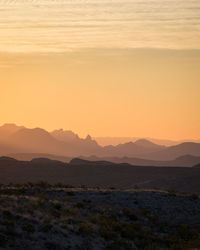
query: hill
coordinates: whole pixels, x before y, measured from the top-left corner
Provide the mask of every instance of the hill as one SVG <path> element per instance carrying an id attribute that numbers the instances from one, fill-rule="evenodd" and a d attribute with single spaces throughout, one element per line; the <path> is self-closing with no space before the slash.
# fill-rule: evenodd
<path id="1" fill-rule="evenodd" d="M 7 124 L 0 127 L 0 155 L 7 155 L 19 153 L 29 153 L 48 154 L 69 157 L 89 156 L 94 155 L 105 158 L 108 157 L 119 157 L 138 158 L 159 161 L 170 161 L 182 156 L 187 155 L 200 156 L 200 143 L 185 142 L 175 146 L 166 147 L 166 146 L 156 144 L 148 140 L 144 139 L 137 140 L 136 142 L 129 142 L 113 146 L 111 145 L 102 147 L 89 135 L 83 139 L 71 131 L 58 130 L 51 132 L 51 133 L 43 129 L 39 128 L 30 129 L 12 124 Z"/>
<path id="2" fill-rule="evenodd" d="M 184 155 L 179 157 L 178 156 L 175 160 L 167 161 L 160 161 L 144 159 L 140 158 L 122 157 L 102 157 L 92 156 L 88 157 L 80 156 L 80 158 L 91 161 L 107 161 L 115 163 L 127 163 L 133 165 L 144 166 L 148 166 L 173 167 L 192 167 L 200 162 L 200 156 Z"/>
<path id="3" fill-rule="evenodd" d="M 185 142 L 174 146 L 168 147 L 158 152 L 154 152 L 149 154 L 143 155 L 145 158 L 155 160 L 172 160 L 176 158 L 181 156 L 186 155 L 200 156 L 200 143 L 189 142 Z"/>
<path id="4" fill-rule="evenodd" d="M 92 153 L 97 153 L 101 148 L 89 135 L 84 139 L 82 139 L 77 136 L 72 137 L 73 133 L 71 131 L 71 136 L 69 140 L 60 138 L 62 133 L 67 138 L 65 131 L 54 132 L 50 133 L 43 129 L 39 128 L 29 129 L 24 127 L 20 127 L 13 124 L 11 125 L 3 125 L 0 129 L 0 155 L 22 153 L 20 154 L 30 153 L 51 154 L 65 156 L 77 156 L 81 154 L 88 155 Z"/>
<path id="5" fill-rule="evenodd" d="M 127 163 L 133 165 L 142 166 L 146 166 L 175 167 L 192 167 L 200 162 L 200 157 L 198 157 L 190 155 L 185 155 L 180 157 L 179 157 L 174 160 L 170 161 L 158 161 L 139 158 L 121 157 L 107 157 L 87 156 L 79 156 L 79 159 L 81 159 L 89 161 L 107 162 L 120 163 Z M 52 154 L 32 153 L 12 153 L 14 154 L 9 154 L 6 156 L 20 160 L 25 161 L 29 161 L 35 158 L 47 158 L 52 160 L 56 160 L 64 162 L 70 162 L 73 158 L 74 157 L 65 156 L 61 156 Z"/>
<path id="6" fill-rule="evenodd" d="M 13 158 L 14 158 L 20 161 L 30 161 L 35 158 L 47 158 L 52 160 L 56 160 L 64 162 L 68 162 L 72 160 L 73 157 L 64 156 L 51 154 L 39 153 L 11 153 L 13 154 L 9 154 L 6 156 Z"/>
<path id="7" fill-rule="evenodd" d="M 83 185 L 94 187 L 98 186 L 103 187 L 130 188 L 137 186 L 144 188 L 156 188 L 164 190 L 173 189 L 183 192 L 193 192 L 200 193 L 200 187 L 199 183 L 200 173 L 200 168 L 164 167 L 156 167 L 134 166 L 126 164 L 115 164 L 107 162 L 105 163 L 89 162 L 80 160 L 77 164 L 73 164 L 73 161 L 69 164 L 57 161 L 53 161 L 48 159 L 40 159 L 29 161 L 20 161 L 7 159 L 4 157 L 0 159 L 0 183 L 6 184 L 10 183 L 14 183 L 37 182 L 41 180 L 51 183 L 60 183 L 78 186 Z"/>

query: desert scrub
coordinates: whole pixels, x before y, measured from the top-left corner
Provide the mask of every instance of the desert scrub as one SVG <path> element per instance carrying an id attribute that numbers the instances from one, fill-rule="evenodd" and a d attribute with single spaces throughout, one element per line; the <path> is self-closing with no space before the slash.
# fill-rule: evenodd
<path id="1" fill-rule="evenodd" d="M 74 206 L 75 207 L 81 209 L 85 209 L 89 208 L 89 203 L 91 202 L 85 201 L 79 201 L 75 203 Z"/>
<path id="2" fill-rule="evenodd" d="M 34 233 L 35 231 L 35 226 L 32 224 L 29 223 L 22 225 L 22 230 L 28 233 Z"/>
<path id="3" fill-rule="evenodd" d="M 62 214 L 61 211 L 58 210 L 54 208 L 50 210 L 50 212 L 51 216 L 52 216 L 57 219 L 59 219 L 60 218 Z"/>
<path id="4" fill-rule="evenodd" d="M 142 208 L 141 209 L 137 209 L 136 212 L 137 214 L 143 217 L 149 218 L 151 215 L 151 214 L 149 210 L 150 209 Z"/>
<path id="5" fill-rule="evenodd" d="M 195 200 L 198 199 L 199 199 L 199 195 L 194 193 L 188 196 L 190 197 L 190 198 Z"/>
<path id="6" fill-rule="evenodd" d="M 80 216 L 80 212 L 79 209 L 71 207 L 67 207 L 69 208 L 65 208 L 64 211 L 65 215 L 73 216 L 78 217 Z"/>
<path id="7" fill-rule="evenodd" d="M 54 241 L 46 241 L 44 244 L 44 249 L 49 250 L 63 250 L 64 249 L 58 242 Z"/>
<path id="8" fill-rule="evenodd" d="M 106 245 L 105 250 L 125 250 L 123 249 L 128 250 L 132 250 L 134 249 L 132 244 L 131 243 L 126 241 L 123 239 L 116 239 L 111 242 Z"/>
<path id="9" fill-rule="evenodd" d="M 49 197 L 48 196 L 44 194 L 40 194 L 38 197 L 38 200 L 42 202 L 48 202 L 49 201 Z"/>
<path id="10" fill-rule="evenodd" d="M 176 196 L 177 195 L 177 191 L 175 189 L 171 188 L 167 190 L 168 194 L 172 196 Z"/>
<path id="11" fill-rule="evenodd" d="M 49 183 L 42 181 L 40 181 L 36 183 L 35 182 L 34 187 L 36 187 L 42 189 L 46 189 L 51 188 L 51 185 Z"/>
<path id="12" fill-rule="evenodd" d="M 51 231 L 51 230 L 53 227 L 53 225 L 49 222 L 44 222 L 41 226 L 40 224 L 39 231 L 45 233 Z"/>
<path id="13" fill-rule="evenodd" d="M 7 241 L 6 236 L 0 233 L 0 247 L 5 247 L 7 243 Z"/>
<path id="14" fill-rule="evenodd" d="M 2 216 L 5 218 L 13 218 L 13 214 L 8 210 L 3 210 L 2 212 Z"/>
<path id="15" fill-rule="evenodd" d="M 53 209 L 60 210 L 62 209 L 62 204 L 60 203 L 54 203 L 53 207 L 55 208 Z"/>
<path id="16" fill-rule="evenodd" d="M 193 228 L 191 228 L 187 225 L 186 224 L 182 224 L 174 228 L 173 233 L 173 237 L 178 239 L 182 239 L 186 241 L 193 240 L 197 240 L 199 238 L 199 234 L 197 230 Z"/>
<path id="17" fill-rule="evenodd" d="M 96 217 L 96 223 L 98 223 L 99 227 L 99 234 L 104 238 L 107 240 L 111 240 L 115 239 L 120 231 L 121 231 L 122 225 L 121 223 L 108 216 L 104 215 L 100 215 Z"/>
<path id="18" fill-rule="evenodd" d="M 75 196 L 75 192 L 73 191 L 68 191 L 67 194 L 69 196 Z"/>
<path id="19" fill-rule="evenodd" d="M 80 244 L 75 246 L 75 250 L 93 250 L 93 248 L 91 242 L 87 241 L 85 241 Z"/>
<path id="20" fill-rule="evenodd" d="M 38 249 L 75 249 L 87 250 L 94 249 L 98 243 L 99 249 L 116 250 L 130 250 L 128 249 L 155 250 L 162 249 L 179 250 L 200 249 L 199 228 L 193 230 L 192 226 L 200 224 L 200 216 L 198 212 L 200 208 L 200 199 L 192 198 L 193 194 L 181 195 L 171 197 L 166 193 L 160 193 L 144 192 L 108 191 L 108 189 L 82 191 L 78 188 L 62 190 L 53 187 L 46 189 L 37 188 L 30 185 L 20 185 L 16 188 L 4 186 L 1 190 L 5 191 L 10 194 L 23 190 L 26 194 L 17 196 L 3 195 L 0 198 L 0 249 L 21 249 L 20 247 L 31 250 Z M 136 199 L 139 203 L 136 207 L 134 203 Z M 44 204 L 38 206 L 38 200 Z M 180 226 L 180 221 L 186 224 Z M 73 192 L 72 196 L 66 193 Z M 104 196 L 104 192 L 110 194 Z M 86 242 L 90 242 L 89 246 Z M 182 214 L 179 213 L 184 210 Z"/>
<path id="21" fill-rule="evenodd" d="M 126 208 L 124 209 L 123 210 L 123 214 L 127 217 L 132 221 L 136 221 L 138 218 L 138 217 L 135 211 L 131 209 Z"/>
<path id="22" fill-rule="evenodd" d="M 83 222 L 79 227 L 79 228 L 78 230 L 81 235 L 86 236 L 90 236 L 94 234 L 94 228 L 92 224 L 87 222 Z"/>

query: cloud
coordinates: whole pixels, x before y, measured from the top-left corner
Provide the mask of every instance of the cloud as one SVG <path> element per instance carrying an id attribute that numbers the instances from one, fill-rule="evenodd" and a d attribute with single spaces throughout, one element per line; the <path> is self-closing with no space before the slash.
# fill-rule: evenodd
<path id="1" fill-rule="evenodd" d="M 200 49 L 200 31 L 198 27 L 200 24 L 200 18 L 199 14 L 200 2 L 199 0 L 190 1 L 186 0 L 163 1 L 157 0 L 141 1 L 143 0 L 116 0 L 112 1 L 86 0 L 70 0 L 66 1 L 62 0 L 51 1 L 31 0 L 22 1 L 10 0 L 0 0 L 0 9 L 1 13 L 0 20 L 0 35 L 1 39 L 0 46 L 0 51 L 4 51 L 16 53 L 29 52 L 54 53 L 65 52 L 76 49 L 85 48 L 139 48 L 143 47 L 154 48 L 183 49 Z"/>

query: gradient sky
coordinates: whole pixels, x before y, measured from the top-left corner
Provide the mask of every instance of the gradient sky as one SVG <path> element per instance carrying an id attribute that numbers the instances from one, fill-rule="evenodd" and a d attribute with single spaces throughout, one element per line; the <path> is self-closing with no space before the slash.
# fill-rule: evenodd
<path id="1" fill-rule="evenodd" d="M 0 0 L 0 123 L 13 122 L 30 127 L 40 126 L 50 130 L 57 128 L 71 129 L 83 136 L 89 133 L 94 136 L 128 136 L 153 137 L 171 139 L 200 138 L 200 0 L 192 0 L 81 0 Z"/>

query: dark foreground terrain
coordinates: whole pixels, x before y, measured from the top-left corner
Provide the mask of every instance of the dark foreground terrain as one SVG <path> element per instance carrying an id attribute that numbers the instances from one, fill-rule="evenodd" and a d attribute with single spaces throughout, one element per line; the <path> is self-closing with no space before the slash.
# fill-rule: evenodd
<path id="1" fill-rule="evenodd" d="M 14 159 L 6 157 L 0 157 L 0 183 L 4 184 L 15 183 L 37 182 L 42 180 L 52 184 L 61 183 L 76 186 L 87 185 L 85 186 L 106 188 L 111 187 L 128 189 L 137 187 L 149 189 L 153 188 L 154 189 L 165 190 L 174 189 L 180 192 L 200 193 L 200 167 L 162 167 L 140 166 L 133 166 L 129 164 L 118 164 L 102 161 L 91 162 L 78 159 L 74 159 L 69 163 L 65 163 L 58 161 L 46 159 L 34 159 L 31 161 L 18 161 Z"/>
<path id="2" fill-rule="evenodd" d="M 197 194 L 176 193 L 173 189 L 166 192 L 161 191 L 132 189 L 132 190 L 89 188 L 84 187 L 76 188 L 59 184 L 52 186 L 43 182 L 35 184 L 30 183 L 10 186 L 2 185 L 0 189 L 0 249 L 11 249 L 20 250 L 24 249 L 37 250 L 63 250 L 67 249 L 88 250 L 92 249 L 97 250 L 105 249 L 109 250 L 136 249 L 181 249 L 185 250 L 192 249 L 200 249 L 200 200 Z"/>

